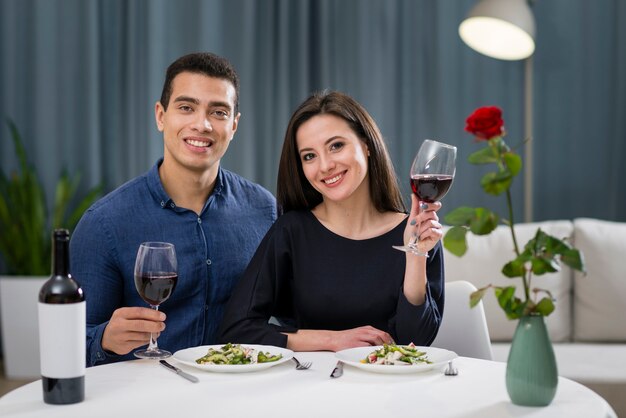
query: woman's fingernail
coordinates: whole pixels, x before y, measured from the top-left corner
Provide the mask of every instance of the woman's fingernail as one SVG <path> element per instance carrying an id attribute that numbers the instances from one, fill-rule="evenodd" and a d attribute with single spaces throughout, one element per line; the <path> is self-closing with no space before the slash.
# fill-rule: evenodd
<path id="1" fill-rule="evenodd" d="M 412 221 L 411 219 L 410 225 L 414 226 L 415 224 L 416 226 L 416 222 L 417 223 L 415 219 L 413 219 Z"/>
<path id="2" fill-rule="evenodd" d="M 428 204 L 426 203 L 421 203 L 420 206 L 420 208 L 422 211 L 428 209 Z"/>

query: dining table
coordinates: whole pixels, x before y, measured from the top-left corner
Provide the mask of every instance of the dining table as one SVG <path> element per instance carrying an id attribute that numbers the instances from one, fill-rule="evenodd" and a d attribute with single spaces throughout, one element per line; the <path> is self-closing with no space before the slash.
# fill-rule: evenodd
<path id="1" fill-rule="evenodd" d="M 68 405 L 51 405 L 43 402 L 41 381 L 36 381 L 13 390 L 0 398 L 0 417 L 81 417 L 169 417 L 376 417 L 470 417 L 483 418 L 530 417 L 535 418 L 552 417 L 617 418 L 610 404 L 592 390 L 570 379 L 559 377 L 556 394 L 549 406 L 539 407 L 518 406 L 512 403 L 507 393 L 505 379 L 506 363 L 465 357 L 456 357 L 452 363 L 459 373 L 454 377 L 444 374 L 445 365 L 416 373 L 376 373 L 348 364 L 344 365 L 343 375 L 335 378 L 329 376 L 337 364 L 336 352 L 296 352 L 295 357 L 302 363 L 311 362 L 311 368 L 299 371 L 292 360 L 265 369 L 247 373 L 226 373 L 201 370 L 170 358 L 170 363 L 198 378 L 196 383 L 189 381 L 161 366 L 158 361 L 146 359 L 127 361 L 91 367 L 86 370 L 84 402 Z"/>

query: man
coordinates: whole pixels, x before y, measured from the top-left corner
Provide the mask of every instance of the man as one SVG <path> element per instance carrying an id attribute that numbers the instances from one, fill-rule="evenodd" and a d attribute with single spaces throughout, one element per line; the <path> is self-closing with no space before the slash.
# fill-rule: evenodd
<path id="1" fill-rule="evenodd" d="M 71 238 L 71 273 L 84 288 L 87 304 L 87 366 L 134 358 L 132 351 L 149 342 L 151 332 L 158 336 L 158 346 L 170 351 L 216 342 L 216 331 L 232 290 L 264 235 L 277 216 L 275 198 L 264 188 L 220 167 L 220 161 L 236 132 L 239 120 L 238 101 L 239 80 L 236 72 L 227 60 L 210 53 L 184 55 L 168 67 L 160 101 L 154 106 L 157 128 L 163 133 L 164 155 L 151 170 L 123 185 L 97 202 L 84 215 Z M 139 244 L 147 241 L 165 241 L 175 244 L 178 262 L 178 282 L 170 298 L 155 311 L 140 297 L 135 287 L 133 270 Z"/>

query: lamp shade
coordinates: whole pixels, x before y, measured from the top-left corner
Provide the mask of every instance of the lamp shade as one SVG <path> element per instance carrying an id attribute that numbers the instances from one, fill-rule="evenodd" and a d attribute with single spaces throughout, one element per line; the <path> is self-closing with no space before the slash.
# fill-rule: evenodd
<path id="1" fill-rule="evenodd" d="M 466 44 L 478 52 L 491 57 L 503 60 L 517 60 L 524 59 L 532 55 L 535 49 L 535 23 L 533 15 L 526 0 L 480 0 L 469 13 L 467 17 L 459 26 L 459 35 Z"/>

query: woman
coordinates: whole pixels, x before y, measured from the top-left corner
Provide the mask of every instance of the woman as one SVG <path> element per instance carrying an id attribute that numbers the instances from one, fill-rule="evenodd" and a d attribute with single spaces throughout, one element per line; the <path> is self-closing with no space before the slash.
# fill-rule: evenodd
<path id="1" fill-rule="evenodd" d="M 422 204 L 421 212 L 416 196 L 412 195 L 411 213 L 407 216 L 390 158 L 378 127 L 366 110 L 352 98 L 339 92 L 324 92 L 308 97 L 292 115 L 285 136 L 278 173 L 277 199 L 284 212 L 265 236 L 230 300 L 220 330 L 221 342 L 253 343 L 287 347 L 295 351 L 338 350 L 354 347 L 392 343 L 428 345 L 434 340 L 441 321 L 444 299 L 443 255 L 440 240 L 443 232 L 436 213 L 441 203 Z M 429 258 L 395 250 L 391 246 L 408 241 L 414 233 L 419 233 L 421 250 L 429 251 Z M 271 317 L 286 318 L 292 326 L 278 326 L 267 323 Z"/>

